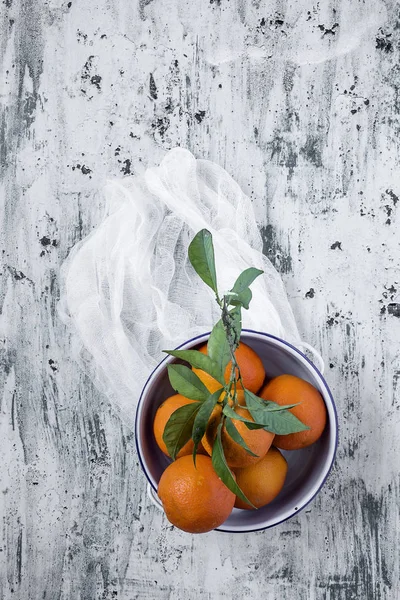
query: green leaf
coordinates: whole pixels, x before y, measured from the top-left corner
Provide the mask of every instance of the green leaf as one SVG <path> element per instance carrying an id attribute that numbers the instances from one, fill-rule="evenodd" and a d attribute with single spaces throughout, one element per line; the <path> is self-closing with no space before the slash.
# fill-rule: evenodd
<path id="1" fill-rule="evenodd" d="M 264 273 L 262 272 L 264 271 L 251 267 L 245 270 L 240 274 L 235 283 L 231 291 L 232 291 L 238 294 L 242 293 L 245 289 L 249 287 L 257 277 Z"/>
<path id="2" fill-rule="evenodd" d="M 265 425 L 256 423 L 237 414 L 229 405 L 225 405 L 223 409 L 223 413 L 228 417 L 244 422 L 249 429 L 260 429 L 265 427 L 263 426 Z"/>
<path id="3" fill-rule="evenodd" d="M 212 464 L 215 471 L 218 476 L 222 481 L 234 494 L 254 508 L 256 508 L 247 498 L 237 484 L 229 467 L 226 461 L 223 449 L 221 435 L 223 422 L 222 420 L 218 427 L 216 439 L 213 446 L 212 457 Z"/>
<path id="4" fill-rule="evenodd" d="M 253 417 L 257 423 L 262 422 L 266 430 L 279 435 L 286 435 L 303 431 L 310 429 L 305 425 L 294 415 L 289 411 L 264 412 L 262 411 L 250 411 Z M 251 424 L 250 429 L 254 428 Z"/>
<path id="5" fill-rule="evenodd" d="M 191 437 L 192 430 L 195 417 L 202 405 L 199 401 L 182 406 L 172 413 L 165 427 L 163 434 L 163 439 L 167 447 L 169 455 L 174 460 L 182 447 L 188 442 Z"/>
<path id="6" fill-rule="evenodd" d="M 196 461 L 197 447 L 204 435 L 206 430 L 209 419 L 214 408 L 218 401 L 219 397 L 223 390 L 223 388 L 215 392 L 203 403 L 202 403 L 201 407 L 197 413 L 193 425 L 192 433 L 191 435 L 194 442 L 193 456 L 194 464 Z"/>
<path id="7" fill-rule="evenodd" d="M 186 361 L 196 368 L 205 371 L 222 384 L 225 385 L 225 379 L 219 365 L 210 358 L 211 357 L 196 350 L 175 350 L 171 351 L 165 350 L 166 353 Z"/>
<path id="8" fill-rule="evenodd" d="M 255 457 L 259 457 L 259 455 L 253 453 L 247 445 L 245 441 L 242 437 L 238 431 L 236 427 L 230 418 L 227 418 L 225 422 L 225 427 L 226 431 L 234 441 L 246 450 L 251 456 Z"/>
<path id="9" fill-rule="evenodd" d="M 300 404 L 300 402 L 287 405 L 280 405 L 275 402 L 267 400 L 258 396 L 249 390 L 245 389 L 245 398 L 247 401 L 247 397 L 251 398 L 257 405 L 260 409 L 265 410 L 269 412 L 277 412 L 287 410 L 292 408 Z"/>
<path id="10" fill-rule="evenodd" d="M 223 409 L 223 413 L 228 417 L 244 422 L 248 429 L 260 429 L 262 428 L 269 429 L 263 424 L 264 418 L 262 414 L 258 422 L 252 421 L 243 417 L 235 412 L 229 405 L 225 405 Z M 259 407 L 249 412 L 255 418 L 253 414 L 254 412 L 259 417 L 259 411 L 274 412 L 285 412 L 287 407 L 281 406 L 271 402 L 271 404 L 274 404 L 276 408 L 272 408 L 268 407 L 264 408 Z M 290 408 L 297 405 L 288 405 L 289 409 Z M 262 400 L 260 398 L 256 397 L 258 400 Z"/>
<path id="11" fill-rule="evenodd" d="M 223 413 L 228 417 L 231 418 L 245 422 L 250 422 L 249 420 L 236 413 L 234 409 L 228 404 L 226 404 L 223 409 Z"/>
<path id="12" fill-rule="evenodd" d="M 299 403 L 288 405 L 278 405 L 277 403 L 270 401 L 266 401 L 259 397 L 255 396 L 255 399 L 259 401 L 261 400 L 262 404 L 259 408 L 266 411 L 271 412 L 278 412 L 293 408 L 301 403 Z M 235 418 L 244 422 L 248 422 L 253 423 L 253 421 L 249 421 L 249 419 L 244 418 L 239 415 L 228 405 L 226 405 L 223 412 L 228 416 L 232 418 Z M 247 390 L 250 395 L 252 393 Z"/>
<path id="13" fill-rule="evenodd" d="M 217 282 L 212 234 L 208 230 L 204 229 L 196 234 L 189 246 L 188 251 L 189 259 L 193 267 L 202 280 L 218 295 L 217 286 Z"/>
<path id="14" fill-rule="evenodd" d="M 227 300 L 230 305 L 235 306 L 243 306 L 243 308 L 247 309 L 249 308 L 249 304 L 252 298 L 252 293 L 250 288 L 245 288 L 242 292 L 233 295 L 229 294 L 227 296 Z"/>
<path id="15" fill-rule="evenodd" d="M 209 391 L 196 374 L 189 368 L 183 365 L 173 364 L 168 366 L 168 373 L 171 385 L 172 385 L 173 389 L 182 395 L 188 398 L 199 401 L 205 401 L 208 397 L 210 393 Z"/>
<path id="16" fill-rule="evenodd" d="M 286 435 L 291 433 L 295 433 L 309 429 L 309 427 L 303 424 L 290 410 L 284 409 L 279 409 L 271 410 L 268 406 L 264 406 L 264 402 L 254 394 L 248 390 L 245 390 L 245 396 L 247 408 L 257 424 L 263 424 L 265 429 L 278 435 Z M 251 429 L 253 428 L 250 424 L 248 427 Z"/>
<path id="17" fill-rule="evenodd" d="M 267 401 L 261 398 L 260 398 L 263 402 L 262 401 L 263 406 L 263 410 L 267 410 L 269 412 L 279 412 L 284 410 L 288 410 L 300 404 L 300 402 L 292 404 L 286 405 L 280 405 L 272 401 Z"/>
<path id="18" fill-rule="evenodd" d="M 221 320 L 219 320 L 213 328 L 207 343 L 207 351 L 208 355 L 218 366 L 220 369 L 223 374 L 231 358 L 230 350 L 225 329 Z"/>
<path id="19" fill-rule="evenodd" d="M 246 421 L 245 424 L 247 428 L 251 430 L 264 429 L 268 431 L 269 431 L 268 428 L 263 425 L 264 424 L 257 423 L 253 421 Z"/>

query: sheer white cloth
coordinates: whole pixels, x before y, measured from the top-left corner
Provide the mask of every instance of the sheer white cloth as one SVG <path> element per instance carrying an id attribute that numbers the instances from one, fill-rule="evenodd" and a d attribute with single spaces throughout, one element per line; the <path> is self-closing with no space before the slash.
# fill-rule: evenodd
<path id="1" fill-rule="evenodd" d="M 250 266 L 263 269 L 265 273 L 252 284 L 253 297 L 249 311 L 243 311 L 243 327 L 264 331 L 293 342 L 300 340 L 296 325 L 280 276 L 271 263 L 262 253 L 262 240 L 256 224 L 251 202 L 225 170 L 210 161 L 198 160 L 187 150 L 176 148 L 167 153 L 160 166 L 147 169 L 143 176 L 110 181 L 105 190 L 107 203 L 105 218 L 90 235 L 74 247 L 62 270 L 61 317 L 73 328 L 77 354 L 87 372 L 128 426 L 133 427 L 136 406 L 141 390 L 151 371 L 163 357 L 162 349 L 170 349 L 195 336 L 210 330 L 219 317 L 219 310 L 212 293 L 194 272 L 187 255 L 188 246 L 194 235 L 204 227 L 213 233 L 219 293 L 229 290 L 240 272 Z"/>

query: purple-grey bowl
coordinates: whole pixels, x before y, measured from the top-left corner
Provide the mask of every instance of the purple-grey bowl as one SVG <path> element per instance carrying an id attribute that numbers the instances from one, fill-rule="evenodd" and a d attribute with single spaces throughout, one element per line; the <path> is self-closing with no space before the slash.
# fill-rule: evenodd
<path id="1" fill-rule="evenodd" d="M 266 506 L 257 510 L 246 510 L 234 509 L 228 519 L 216 530 L 226 532 L 254 532 L 278 525 L 301 511 L 319 492 L 326 480 L 334 461 L 338 439 L 337 413 L 332 395 L 322 374 L 323 362 L 316 351 L 306 344 L 298 344 L 313 351 L 319 365 L 319 369 L 299 349 L 285 341 L 269 334 L 243 329 L 241 340 L 253 348 L 260 356 L 264 364 L 268 379 L 285 373 L 295 375 L 308 381 L 320 391 L 327 409 L 327 423 L 321 438 L 315 443 L 307 448 L 296 451 L 282 451 L 288 463 L 288 472 L 284 487 L 275 500 Z M 135 426 L 137 450 L 142 468 L 148 480 L 150 497 L 155 504 L 162 508 L 156 493 L 159 480 L 163 472 L 170 462 L 157 446 L 153 433 L 153 422 L 157 408 L 166 398 L 175 393 L 169 382 L 166 365 L 176 361 L 173 357 L 167 355 L 151 374 L 142 391 L 137 408 Z M 205 343 L 209 336 L 209 332 L 183 343 L 179 349 L 191 349 Z"/>

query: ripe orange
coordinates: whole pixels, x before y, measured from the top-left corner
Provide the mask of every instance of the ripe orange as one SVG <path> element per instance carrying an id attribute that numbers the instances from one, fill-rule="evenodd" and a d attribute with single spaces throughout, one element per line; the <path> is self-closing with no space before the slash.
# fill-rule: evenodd
<path id="1" fill-rule="evenodd" d="M 290 450 L 296 450 L 309 446 L 319 439 L 322 434 L 326 424 L 327 415 L 324 401 L 321 395 L 316 388 L 304 380 L 292 375 L 285 374 L 272 379 L 269 383 L 265 385 L 260 394 L 263 399 L 272 401 L 281 405 L 301 403 L 289 410 L 298 418 L 311 429 L 286 435 L 276 435 L 274 441 L 274 445 L 281 449 Z"/>
<path id="2" fill-rule="evenodd" d="M 255 393 L 259 390 L 263 383 L 265 378 L 265 370 L 262 361 L 256 352 L 249 346 L 241 342 L 235 352 L 236 360 L 239 366 L 243 382 L 245 388 Z M 193 372 L 195 372 L 205 385 L 211 392 L 217 391 L 222 385 L 207 373 L 199 369 L 193 368 Z M 230 360 L 225 370 L 224 377 L 227 384 L 230 379 L 232 365 Z M 207 354 L 207 346 L 206 344 L 199 348 L 200 352 Z M 243 387 L 238 382 L 238 388 Z"/>
<path id="3" fill-rule="evenodd" d="M 245 495 L 253 504 L 257 509 L 273 501 L 283 488 L 288 468 L 287 462 L 278 449 L 271 447 L 265 456 L 257 463 L 242 469 L 235 469 L 236 479 L 239 486 Z M 251 506 L 236 496 L 235 507 L 238 508 L 252 510 Z"/>
<path id="4" fill-rule="evenodd" d="M 153 431 L 157 444 L 164 454 L 169 455 L 166 445 L 163 439 L 163 435 L 165 427 L 170 417 L 174 411 L 183 406 L 194 402 L 194 400 L 189 399 L 179 394 L 175 394 L 164 401 L 157 410 L 153 424 Z M 178 458 L 192 453 L 194 444 L 191 438 L 182 448 L 177 455 Z M 200 453 L 206 454 L 200 443 L 197 450 Z"/>
<path id="5" fill-rule="evenodd" d="M 263 429 L 256 429 L 252 430 L 247 428 L 244 422 L 232 418 L 233 424 L 251 451 L 258 456 L 255 457 L 248 453 L 244 448 L 234 441 L 226 430 L 225 424 L 222 430 L 222 442 L 224 453 L 227 463 L 230 467 L 241 468 L 257 463 L 267 452 L 271 445 L 274 438 L 274 434 Z M 220 405 L 216 405 L 212 413 L 207 428 L 206 432 L 202 439 L 202 445 L 211 457 L 213 446 L 222 414 L 222 409 Z M 234 411 L 239 415 L 251 421 L 255 421 L 246 408 L 238 407 Z"/>
<path id="6" fill-rule="evenodd" d="M 215 472 L 210 458 L 201 455 L 197 457 L 195 467 L 191 456 L 185 456 L 170 464 L 161 476 L 158 488 L 158 494 L 162 502 L 168 520 L 177 527 L 189 533 L 205 533 L 221 525 L 229 516 L 233 508 L 235 500 L 235 494 L 226 487 Z"/>

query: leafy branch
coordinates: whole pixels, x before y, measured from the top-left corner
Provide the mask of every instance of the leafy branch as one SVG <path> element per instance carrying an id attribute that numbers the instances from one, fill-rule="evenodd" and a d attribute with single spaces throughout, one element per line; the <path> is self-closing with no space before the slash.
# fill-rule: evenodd
<path id="1" fill-rule="evenodd" d="M 170 455 L 174 460 L 182 447 L 192 438 L 194 443 L 193 458 L 195 463 L 199 444 L 206 432 L 210 417 L 218 404 L 221 408 L 221 416 L 212 450 L 212 461 L 214 469 L 225 485 L 244 501 L 251 504 L 236 483 L 235 478 L 225 459 L 222 433 L 225 429 L 233 440 L 254 457 L 254 454 L 236 428 L 234 421 L 243 421 L 248 429 L 263 429 L 281 435 L 293 433 L 309 429 L 289 411 L 296 405 L 281 406 L 273 402 L 264 400 L 245 388 L 235 352 L 240 342 L 242 327 L 242 309 L 248 310 L 252 295 L 250 286 L 264 271 L 251 267 L 241 273 L 230 290 L 221 297 L 218 290 L 213 241 L 211 232 L 205 229 L 197 233 L 189 246 L 188 253 L 189 259 L 198 276 L 214 291 L 216 301 L 221 309 L 221 318 L 212 329 L 207 345 L 207 354 L 194 350 L 170 350 L 165 352 L 197 369 L 201 369 L 217 381 L 220 387 L 212 394 L 193 370 L 183 364 L 173 364 L 168 366 L 169 379 L 173 388 L 180 394 L 195 401 L 176 410 L 171 416 L 166 425 L 163 437 Z M 235 410 L 238 404 L 237 395 L 238 383 L 244 389 L 245 405 L 253 420 L 240 416 Z M 226 371 L 230 362 L 232 364 L 227 378 Z"/>

